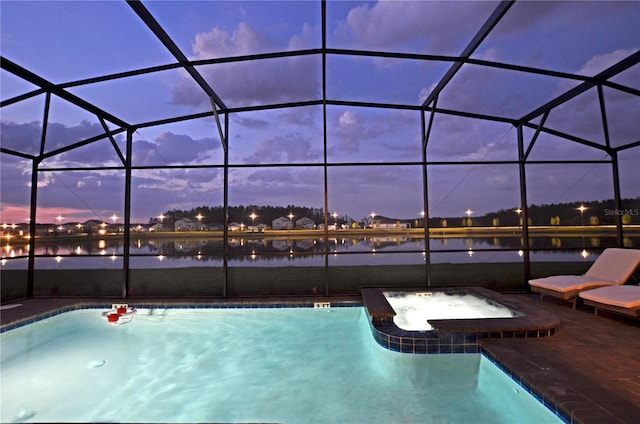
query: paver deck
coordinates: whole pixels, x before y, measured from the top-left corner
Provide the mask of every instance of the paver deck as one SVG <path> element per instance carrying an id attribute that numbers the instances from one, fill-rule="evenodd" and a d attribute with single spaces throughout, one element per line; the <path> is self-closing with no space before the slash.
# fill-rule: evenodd
<path id="1" fill-rule="evenodd" d="M 558 331 L 554 336 L 534 339 L 485 339 L 480 342 L 481 347 L 527 384 L 539 396 L 554 403 L 564 416 L 571 417 L 573 422 L 586 424 L 597 423 L 615 424 L 640 422 L 640 321 L 601 312 L 599 316 L 594 315 L 591 308 L 580 305 L 577 310 L 572 310 L 570 304 L 551 300 L 538 301 L 538 295 L 506 295 L 515 296 L 521 301 L 525 298 L 531 305 L 557 315 L 561 322 Z"/>

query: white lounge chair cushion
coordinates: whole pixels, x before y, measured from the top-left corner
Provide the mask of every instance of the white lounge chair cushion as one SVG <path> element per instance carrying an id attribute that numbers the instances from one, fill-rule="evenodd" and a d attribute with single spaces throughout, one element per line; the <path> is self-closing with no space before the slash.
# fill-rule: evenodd
<path id="1" fill-rule="evenodd" d="M 609 248 L 604 250 L 584 275 L 596 279 L 602 279 L 622 285 L 626 282 L 635 269 L 640 263 L 640 249 Z"/>
<path id="2" fill-rule="evenodd" d="M 583 299 L 598 303 L 630 309 L 636 308 L 640 307 L 640 286 L 623 285 L 621 286 L 613 286 L 603 287 L 583 292 L 578 295 Z"/>
<path id="3" fill-rule="evenodd" d="M 559 275 L 531 280 L 528 282 L 532 286 L 555 291 L 562 293 L 577 290 L 585 290 L 591 287 L 606 285 L 614 285 L 619 283 L 611 281 L 585 276 L 587 275 Z"/>
<path id="4" fill-rule="evenodd" d="M 640 263 L 640 249 L 607 248 L 600 255 L 584 275 L 557 275 L 528 281 L 531 286 L 558 292 L 559 293 L 566 293 L 585 290 L 606 285 L 606 286 L 623 285 Z"/>

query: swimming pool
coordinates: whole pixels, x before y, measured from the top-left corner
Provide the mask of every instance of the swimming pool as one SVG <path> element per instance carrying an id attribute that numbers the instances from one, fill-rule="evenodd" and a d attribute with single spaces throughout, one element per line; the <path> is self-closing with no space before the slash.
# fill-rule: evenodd
<path id="1" fill-rule="evenodd" d="M 390 351 L 379 346 L 371 336 L 367 314 L 362 307 L 340 308 L 178 309 L 141 309 L 127 325 L 107 326 L 101 310 L 91 309 L 72 311 L 0 334 L 2 380 L 0 384 L 1 405 L 0 421 L 48 422 L 53 421 L 80 422 L 246 422 L 347 423 L 432 422 L 553 423 L 562 421 L 481 354 L 410 355 Z"/>

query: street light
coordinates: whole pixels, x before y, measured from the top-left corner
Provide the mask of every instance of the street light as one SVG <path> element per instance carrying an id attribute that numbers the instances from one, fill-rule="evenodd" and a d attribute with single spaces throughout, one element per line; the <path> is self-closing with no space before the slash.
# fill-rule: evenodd
<path id="1" fill-rule="evenodd" d="M 521 220 L 520 215 L 521 217 L 522 209 L 518 207 L 518 208 L 515 209 L 516 214 L 517 212 L 518 218 L 518 226 L 520 226 Z"/>
<path id="2" fill-rule="evenodd" d="M 583 216 L 584 210 L 589 209 L 582 204 L 576 209 L 580 211 L 580 215 L 581 227 L 585 226 L 584 225 Z M 585 241 L 584 238 L 584 233 L 581 229 L 581 235 L 582 245 L 583 249 L 581 254 L 583 258 L 587 259 L 585 258 L 589 255 L 588 254 L 584 248 Z"/>
<path id="3" fill-rule="evenodd" d="M 115 213 L 109 218 L 111 218 L 115 227 L 116 233 L 119 233 L 119 229 L 117 225 L 116 226 L 116 222 L 118 218 Z"/>
<path id="4" fill-rule="evenodd" d="M 255 218 L 258 216 L 254 213 L 256 212 L 252 212 L 249 216 L 251 218 L 252 222 L 252 228 L 251 230 L 252 232 L 255 231 Z"/>
<path id="5" fill-rule="evenodd" d="M 469 207 L 465 212 L 466 216 L 467 214 L 468 219 L 466 223 L 466 226 L 471 226 L 471 221 L 470 217 L 473 212 Z"/>
<path id="6" fill-rule="evenodd" d="M 581 221 L 581 226 L 583 226 L 583 214 L 586 209 L 589 209 L 582 204 L 576 209 L 580 211 Z"/>
<path id="7" fill-rule="evenodd" d="M 201 213 L 197 213 L 199 214 L 195 217 L 198 219 L 199 223 L 199 227 L 198 229 L 199 231 L 202 230 L 202 223 L 201 225 L 202 220 L 204 217 Z"/>
<path id="8" fill-rule="evenodd" d="M 57 230 L 60 231 L 62 230 L 61 221 L 62 223 L 63 217 L 59 214 L 56 218 L 57 222 L 58 220 L 58 225 Z"/>

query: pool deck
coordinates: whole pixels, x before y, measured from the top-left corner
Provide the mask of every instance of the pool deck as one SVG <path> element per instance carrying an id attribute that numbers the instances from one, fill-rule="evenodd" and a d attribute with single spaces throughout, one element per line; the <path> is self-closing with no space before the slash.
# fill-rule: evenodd
<path id="1" fill-rule="evenodd" d="M 540 398 L 555 405 L 571 422 L 587 424 L 596 423 L 618 424 L 639 422 L 640 413 L 640 320 L 609 314 L 601 311 L 599 316 L 594 315 L 591 308 L 581 304 L 573 311 L 570 304 L 551 299 L 540 301 L 538 295 L 522 294 L 503 294 L 508 298 L 560 317 L 558 332 L 552 336 L 537 338 L 518 338 L 484 339 L 479 342 L 483 351 L 524 383 Z M 56 298 L 52 299 L 33 299 L 17 301 L 23 306 L 10 309 L 5 304 L 0 312 L 0 321 L 2 326 L 21 321 L 75 304 L 110 304 L 111 300 Z M 297 303 L 312 302 L 357 302 L 363 300 L 358 296 L 325 298 L 274 300 L 256 299 L 228 300 L 233 304 L 244 303 L 248 304 L 270 302 L 279 304 L 291 302 Z M 128 304 L 145 303 L 174 304 L 221 302 L 221 300 L 182 299 L 153 301 L 129 299 Z"/>
<path id="2" fill-rule="evenodd" d="M 573 311 L 570 304 L 552 299 L 540 301 L 538 295 L 505 295 L 523 301 L 559 317 L 561 322 L 558 332 L 553 336 L 534 339 L 483 339 L 480 344 L 486 354 L 495 358 L 523 381 L 540 397 L 553 402 L 565 417 L 572 417 L 572 422 L 587 424 L 598 423 L 616 424 L 640 422 L 640 320 L 600 312 L 596 317 L 591 307 L 580 305 Z"/>

